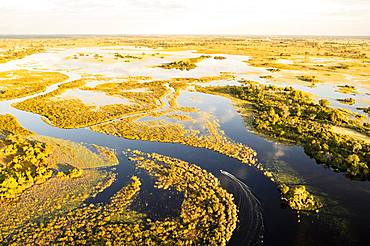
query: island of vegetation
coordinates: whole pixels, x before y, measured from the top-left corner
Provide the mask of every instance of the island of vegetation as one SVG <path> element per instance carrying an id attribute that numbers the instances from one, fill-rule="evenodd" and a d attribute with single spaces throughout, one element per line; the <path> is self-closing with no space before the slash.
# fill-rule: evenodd
<path id="1" fill-rule="evenodd" d="M 227 58 L 224 56 L 214 56 L 214 59 L 217 60 L 223 60 Z"/>
<path id="2" fill-rule="evenodd" d="M 353 95 L 357 94 L 357 91 L 355 86 L 351 85 L 339 85 L 338 88 L 340 88 L 336 91 L 346 94 L 353 94 Z"/>
<path id="3" fill-rule="evenodd" d="M 366 108 L 359 108 L 362 110 L 370 116 L 370 106 Z"/>
<path id="4" fill-rule="evenodd" d="M 352 113 L 342 110 L 328 107 L 324 100 L 320 101 L 321 104 L 317 104 L 307 95 L 290 87 L 281 88 L 279 87 L 262 85 L 257 83 L 250 82 L 241 87 L 236 86 L 216 87 L 198 87 L 198 91 L 224 95 L 244 102 L 243 104 L 239 103 L 241 110 L 251 110 L 244 105 L 252 105 L 254 116 L 252 123 L 255 129 L 259 132 L 267 135 L 279 140 L 284 141 L 301 144 L 304 148 L 306 153 L 315 158 L 317 162 L 325 164 L 339 171 L 346 171 L 349 176 L 360 179 L 370 179 L 370 174 L 369 170 L 370 164 L 370 147 L 369 143 L 353 137 L 336 133 L 333 129 L 333 126 L 340 126 L 353 129 L 367 135 L 370 135 L 370 126 L 365 122 L 357 120 Z"/>
<path id="5" fill-rule="evenodd" d="M 285 184 L 281 184 L 279 188 L 282 194 L 282 198 L 287 204 L 290 207 L 294 210 L 301 212 L 303 212 L 318 211 L 322 205 L 321 205 L 320 201 L 311 194 L 309 192 L 306 187 L 307 186 L 301 185 L 290 187 Z"/>
<path id="6" fill-rule="evenodd" d="M 237 210 L 232 195 L 226 192 L 214 176 L 195 165 L 173 158 L 157 154 L 146 154 L 139 151 L 127 151 L 128 155 L 138 168 L 145 170 L 156 179 L 156 188 L 161 189 L 173 189 L 184 194 L 184 198 L 181 208 L 180 216 L 176 218 L 167 218 L 160 220 L 152 220 L 143 213 L 139 213 L 129 208 L 140 191 L 141 183 L 139 177 L 131 176 L 131 182 L 119 191 L 111 198 L 109 203 L 84 205 L 70 210 L 65 213 L 46 218 L 41 222 L 33 222 L 25 223 L 18 233 L 9 234 L 2 242 L 11 243 L 47 244 L 51 243 L 66 244 L 72 243 L 81 244 L 95 244 L 99 243 L 108 244 L 136 244 L 155 245 L 159 243 L 168 245 L 177 244 L 194 245 L 198 244 L 217 245 L 225 245 L 229 241 L 237 223 Z"/>
<path id="7" fill-rule="evenodd" d="M 197 67 L 196 64 L 197 63 L 203 60 L 211 57 L 212 56 L 205 55 L 201 55 L 201 56 L 194 58 L 190 58 L 172 62 L 163 64 L 158 67 L 160 67 L 166 69 L 170 69 L 187 70 L 191 70 Z"/>
<path id="8" fill-rule="evenodd" d="M 314 76 L 305 75 L 301 75 L 297 77 L 299 80 L 307 82 L 314 84 L 314 83 L 318 82 L 317 78 Z"/>
<path id="9" fill-rule="evenodd" d="M 336 100 L 344 104 L 353 105 L 357 102 L 356 101 L 354 98 L 346 98 L 342 99 L 338 99 Z"/>

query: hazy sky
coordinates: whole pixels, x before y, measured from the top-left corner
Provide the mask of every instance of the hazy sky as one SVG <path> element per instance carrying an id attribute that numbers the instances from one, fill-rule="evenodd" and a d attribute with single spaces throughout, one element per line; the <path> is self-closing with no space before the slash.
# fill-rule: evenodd
<path id="1" fill-rule="evenodd" d="M 67 0 L 0 0 L 0 34 L 7 34 L 285 34 L 308 35 L 370 35 L 370 0 L 221 0 Z"/>

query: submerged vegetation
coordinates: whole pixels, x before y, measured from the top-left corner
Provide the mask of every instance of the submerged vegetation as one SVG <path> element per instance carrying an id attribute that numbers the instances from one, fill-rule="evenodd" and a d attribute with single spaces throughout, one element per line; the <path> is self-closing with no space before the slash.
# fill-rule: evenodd
<path id="1" fill-rule="evenodd" d="M 272 86 L 267 86 L 254 83 L 250 83 L 243 87 L 230 86 L 198 88 L 199 91 L 226 95 L 252 104 L 254 111 L 254 119 L 252 124 L 257 131 L 283 141 L 287 141 L 303 145 L 306 153 L 316 159 L 319 163 L 323 163 L 337 170 L 345 171 L 352 177 L 363 179 L 370 179 L 370 145 L 363 141 L 347 136 L 335 133 L 332 126 L 340 126 L 354 129 L 370 136 L 370 130 L 368 124 L 352 119 L 352 113 L 347 112 L 339 109 L 334 109 L 324 105 L 317 104 L 308 96 L 299 91 L 295 90 L 290 87 L 281 88 Z"/>
<path id="2" fill-rule="evenodd" d="M 107 163 L 112 163 L 114 165 L 119 163 L 119 162 L 116 155 L 115 151 L 111 149 L 97 145 L 93 144 L 93 146 L 98 152 L 103 159 L 106 160 Z"/>

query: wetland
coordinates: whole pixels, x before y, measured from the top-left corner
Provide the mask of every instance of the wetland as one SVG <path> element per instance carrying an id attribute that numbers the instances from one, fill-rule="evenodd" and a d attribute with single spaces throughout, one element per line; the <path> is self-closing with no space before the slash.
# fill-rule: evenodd
<path id="1" fill-rule="evenodd" d="M 130 36 L 126 37 L 84 37 L 21 39 L 1 39 L 0 45 L 0 244 L 29 244 L 186 245 L 369 245 L 370 161 L 370 41 L 366 39 L 294 38 L 272 38 L 179 36 L 167 37 Z"/>

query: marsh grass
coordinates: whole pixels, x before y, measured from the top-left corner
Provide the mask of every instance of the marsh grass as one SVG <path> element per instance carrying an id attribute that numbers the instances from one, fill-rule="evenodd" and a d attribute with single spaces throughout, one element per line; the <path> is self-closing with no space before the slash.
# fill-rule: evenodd
<path id="1" fill-rule="evenodd" d="M 67 79 L 69 77 L 61 73 L 55 72 L 40 72 L 24 70 L 18 70 L 12 71 L 0 72 L 0 100 L 7 100 L 22 97 L 44 91 L 48 86 L 61 82 Z"/>
<path id="2" fill-rule="evenodd" d="M 195 165 L 173 158 L 157 154 L 146 154 L 139 151 L 128 151 L 129 158 L 134 162 L 137 167 L 146 171 L 157 180 L 155 184 L 158 189 L 174 189 L 178 192 L 184 193 L 184 198 L 181 208 L 181 216 L 174 218 L 166 218 L 162 220 L 151 220 L 144 214 L 131 210 L 130 206 L 141 189 L 141 180 L 135 176 L 131 176 L 131 182 L 124 187 L 113 196 L 108 203 L 84 205 L 73 208 L 65 213 L 59 213 L 44 219 L 41 224 L 27 221 L 19 228 L 19 233 L 13 234 L 2 233 L 5 243 L 23 243 L 43 245 L 56 242 L 62 244 L 94 244 L 98 242 L 103 242 L 107 244 L 138 244 L 153 245 L 159 242 L 166 245 L 179 244 L 192 244 L 225 245 L 229 241 L 237 223 L 237 209 L 232 196 L 222 188 L 217 178 Z"/>

